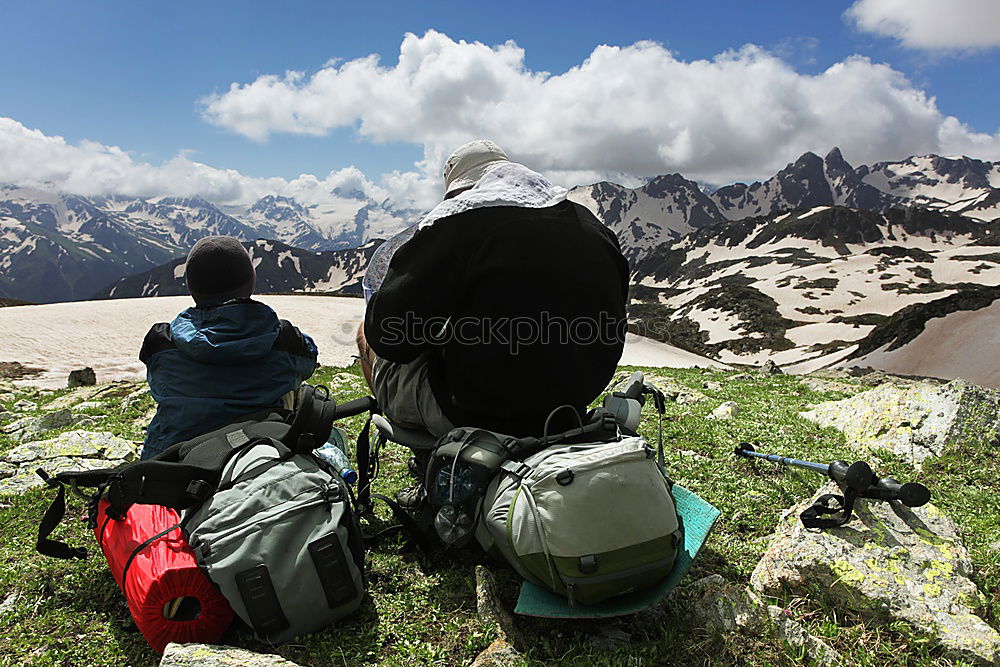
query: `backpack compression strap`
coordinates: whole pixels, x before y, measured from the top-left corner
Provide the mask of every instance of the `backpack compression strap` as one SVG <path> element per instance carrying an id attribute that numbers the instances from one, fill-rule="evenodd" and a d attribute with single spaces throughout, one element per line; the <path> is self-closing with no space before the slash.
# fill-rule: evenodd
<path id="1" fill-rule="evenodd" d="M 65 514 L 65 484 L 61 481 L 46 474 L 43 470 L 39 469 L 36 473 L 51 487 L 58 487 L 57 495 L 45 513 L 39 525 L 38 536 L 36 544 L 36 551 L 43 555 L 60 559 L 87 558 L 87 549 L 80 547 L 71 547 L 65 543 L 49 539 L 50 535 L 63 518 Z"/>

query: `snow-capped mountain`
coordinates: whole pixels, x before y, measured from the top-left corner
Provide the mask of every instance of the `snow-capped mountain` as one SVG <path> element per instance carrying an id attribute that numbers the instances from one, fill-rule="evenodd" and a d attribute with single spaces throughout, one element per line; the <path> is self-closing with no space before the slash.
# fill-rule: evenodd
<path id="1" fill-rule="evenodd" d="M 870 352 L 887 334 L 878 328 L 903 309 L 920 305 L 920 312 L 944 311 L 931 303 L 1000 285 L 1000 222 L 985 223 L 951 212 L 915 208 L 873 212 L 837 206 L 816 206 L 702 227 L 679 240 L 653 248 L 635 267 L 630 314 L 639 333 L 644 333 L 728 363 L 758 363 L 769 357 L 780 364 L 814 364 L 818 367 Z M 863 341 L 871 335 L 879 340 Z"/>
<path id="2" fill-rule="evenodd" d="M 358 248 L 320 252 L 304 250 L 273 240 L 260 239 L 244 243 L 252 258 L 256 273 L 255 292 L 260 293 L 285 293 L 290 292 L 356 294 L 362 294 L 360 282 L 369 259 L 382 241 L 371 241 Z M 122 278 L 90 296 L 98 299 L 188 295 L 184 277 L 184 256 L 152 269 Z"/>
<path id="3" fill-rule="evenodd" d="M 722 187 L 707 195 L 693 182 L 676 175 L 655 178 L 642 187 L 633 189 L 606 183 L 573 188 L 570 198 L 585 205 L 616 232 L 630 259 L 637 262 L 658 244 L 714 222 L 775 214 L 804 207 L 841 206 L 880 212 L 913 206 L 959 212 L 983 222 L 1000 218 L 1000 164 L 964 158 L 915 157 L 899 162 L 854 168 L 844 158 L 839 149 L 833 148 L 824 159 L 813 153 L 806 153 L 767 180 L 750 184 L 738 183 Z"/>
<path id="4" fill-rule="evenodd" d="M 868 167 L 862 166 L 856 171 L 862 180 L 882 191 L 910 201 L 918 205 L 963 213 L 968 216 L 982 220 L 991 220 L 1000 217 L 1000 163 L 993 163 L 964 157 L 952 158 L 931 156 L 912 157 L 900 162 L 882 162 Z"/>
<path id="5" fill-rule="evenodd" d="M 326 203 L 306 204 L 287 197 L 268 195 L 248 206 L 221 206 L 197 197 L 136 198 L 113 195 L 91 198 L 0 184 L 0 296 L 45 302 L 86 298 L 120 278 L 145 271 L 184 255 L 197 239 L 211 234 L 228 234 L 249 242 L 262 237 L 314 252 L 357 247 L 377 238 L 388 238 L 419 218 L 418 211 L 394 209 L 389 203 L 370 200 L 359 192 L 334 192 Z M 1000 164 L 966 158 L 920 157 L 853 168 L 835 148 L 824 158 L 808 152 L 764 182 L 730 184 L 711 193 L 679 174 L 659 176 L 634 189 L 607 182 L 573 188 L 569 197 L 591 208 L 617 235 L 628 258 L 636 266 L 658 247 L 711 225 L 757 216 L 768 216 L 804 207 L 843 206 L 878 212 L 915 206 L 959 213 L 981 222 L 1000 218 Z"/>
<path id="6" fill-rule="evenodd" d="M 137 224 L 118 210 L 101 208 L 87 198 L 31 190 L 4 188 L 0 190 L 0 295 L 37 302 L 86 298 L 100 287 L 121 276 L 167 261 L 178 253 L 178 247 L 164 232 L 143 223 Z"/>
<path id="7" fill-rule="evenodd" d="M 208 235 L 229 235 L 248 241 L 268 237 L 298 248 L 319 251 L 354 248 L 378 238 L 386 238 L 410 224 L 419 212 L 400 210 L 350 193 L 326 203 L 306 206 L 287 197 L 267 196 L 247 207 L 220 207 L 200 197 L 167 197 L 144 199 L 117 196 L 87 197 L 8 185 L 0 187 L 0 296 L 41 302 L 85 299 L 122 277 L 146 271 L 184 255 L 197 240 Z"/>
<path id="8" fill-rule="evenodd" d="M 881 211 L 894 206 L 898 207 L 907 204 L 906 199 L 882 191 L 865 182 L 843 157 L 839 149 L 833 148 L 824 159 L 812 153 L 807 153 L 766 181 L 748 185 L 741 183 L 722 187 L 710 196 L 725 217 L 731 221 L 751 216 L 768 215 L 772 213 L 804 207 L 837 205 L 863 209 Z"/>
<path id="9" fill-rule="evenodd" d="M 569 198 L 587 207 L 601 220 L 617 234 L 624 253 L 631 260 L 641 257 L 646 251 L 664 242 L 676 239 L 701 226 L 726 219 L 715 204 L 696 184 L 677 173 L 656 177 L 641 187 L 629 188 L 608 182 L 574 188 L 570 193 Z"/>

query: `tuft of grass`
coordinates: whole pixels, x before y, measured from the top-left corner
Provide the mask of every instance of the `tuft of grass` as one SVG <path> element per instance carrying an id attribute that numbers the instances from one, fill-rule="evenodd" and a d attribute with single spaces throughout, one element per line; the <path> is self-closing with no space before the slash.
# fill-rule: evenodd
<path id="1" fill-rule="evenodd" d="M 822 462 L 854 456 L 840 432 L 805 421 L 798 414 L 817 402 L 847 397 L 868 388 L 850 379 L 840 382 L 843 391 L 813 391 L 788 374 L 735 379 L 732 371 L 646 368 L 645 374 L 700 391 L 708 400 L 686 405 L 668 402 L 662 429 L 670 477 L 718 507 L 723 514 L 689 575 L 688 582 L 714 573 L 743 586 L 766 548 L 781 512 L 825 483 L 817 473 L 735 458 L 732 447 L 747 440 L 762 450 Z M 141 637 L 85 523 L 83 501 L 71 498 L 67 518 L 54 537 L 92 549 L 86 561 L 59 561 L 38 556 L 34 549 L 36 527 L 52 496 L 40 488 L 19 496 L 0 497 L 0 665 L 155 665 L 158 658 Z M 369 597 L 357 613 L 326 630 L 274 647 L 257 642 L 246 630 L 232 629 L 221 642 L 263 652 L 276 652 L 302 665 L 466 665 L 496 637 L 497 629 L 477 617 L 474 568 L 487 560 L 477 548 L 423 553 L 403 550 L 401 538 L 390 538 L 371 548 L 367 557 Z M 514 644 L 535 665 L 799 665 L 806 661 L 799 651 L 769 636 L 716 635 L 691 623 L 670 601 L 630 617 L 597 621 L 567 621 L 517 617 Z M 919 477 L 909 463 L 880 451 L 878 473 L 906 480 L 921 478 L 933 491 L 933 502 L 961 526 L 976 569 L 975 581 L 987 596 L 986 620 L 996 627 L 1000 618 L 1000 556 L 992 545 L 1000 531 L 1000 497 L 995 492 L 1000 469 L 992 444 L 970 437 L 954 442 L 941 458 L 927 463 Z M 773 600 L 849 660 L 860 665 L 950 665 L 927 638 L 903 623 L 878 624 L 803 597 Z M 120 396 L 106 400 L 103 420 L 93 427 L 139 442 L 152 402 L 146 397 L 122 413 Z M 405 471 L 409 450 L 391 444 L 383 451 L 377 491 L 390 495 L 414 482 Z M 328 385 L 337 401 L 346 401 L 366 394 L 359 368 L 322 368 L 310 381 Z M 491 561 L 502 602 L 513 608 L 521 580 L 509 567 Z M 706 420 L 706 415 L 724 401 L 736 401 L 740 412 L 729 421 Z M 657 440 L 657 418 L 651 403 L 645 407 L 641 433 L 654 445 Z M 353 443 L 364 425 L 364 415 L 340 422 Z M 381 507 L 369 526 L 373 530 L 389 525 L 392 519 Z M 31 396 L 41 408 L 67 391 Z M 14 444 L 0 435 L 0 452 Z"/>

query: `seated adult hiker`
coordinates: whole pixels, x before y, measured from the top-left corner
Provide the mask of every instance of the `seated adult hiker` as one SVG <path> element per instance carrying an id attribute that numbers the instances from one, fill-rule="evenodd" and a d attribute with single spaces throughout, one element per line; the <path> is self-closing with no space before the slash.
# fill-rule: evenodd
<path id="1" fill-rule="evenodd" d="M 624 346 L 628 267 L 616 237 L 588 209 L 566 199 L 567 192 L 525 166 L 512 162 L 494 142 L 479 140 L 461 146 L 447 159 L 444 170 L 445 199 L 417 225 L 391 241 L 371 260 L 364 284 L 372 292 L 358 339 L 362 367 L 386 418 L 400 426 L 420 426 L 437 437 L 457 426 L 474 426 L 516 436 L 541 435 L 554 408 L 570 405 L 554 415 L 547 428 L 551 434 L 576 426 L 588 403 L 603 391 L 615 370 Z"/>
<path id="2" fill-rule="evenodd" d="M 141 458 L 150 458 L 177 442 L 187 440 L 245 415 L 275 407 L 292 407 L 286 398 L 317 368 L 317 349 L 312 339 L 285 320 L 280 320 L 269 306 L 251 299 L 255 284 L 255 271 L 249 254 L 235 237 L 217 236 L 200 239 L 189 252 L 185 267 L 185 280 L 195 304 L 178 315 L 172 322 L 154 324 L 146 335 L 138 358 L 147 366 L 147 376 L 152 396 L 157 403 L 157 411 L 148 428 Z"/>

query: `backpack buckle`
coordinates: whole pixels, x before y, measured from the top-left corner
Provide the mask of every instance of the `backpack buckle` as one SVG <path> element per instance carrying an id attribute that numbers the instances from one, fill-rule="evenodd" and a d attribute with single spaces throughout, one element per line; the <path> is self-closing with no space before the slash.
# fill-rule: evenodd
<path id="1" fill-rule="evenodd" d="M 523 478 L 529 474 L 531 470 L 531 467 L 522 461 L 516 461 L 508 460 L 501 464 L 500 469 L 518 478 Z"/>
<path id="2" fill-rule="evenodd" d="M 192 480 L 188 485 L 185 490 L 186 493 L 199 501 L 205 500 L 207 498 L 213 493 L 214 489 L 211 484 L 203 480 Z"/>
<path id="3" fill-rule="evenodd" d="M 578 559 L 578 567 L 580 572 L 584 574 L 592 574 L 597 571 L 598 567 L 596 556 L 594 554 L 582 556 Z"/>

